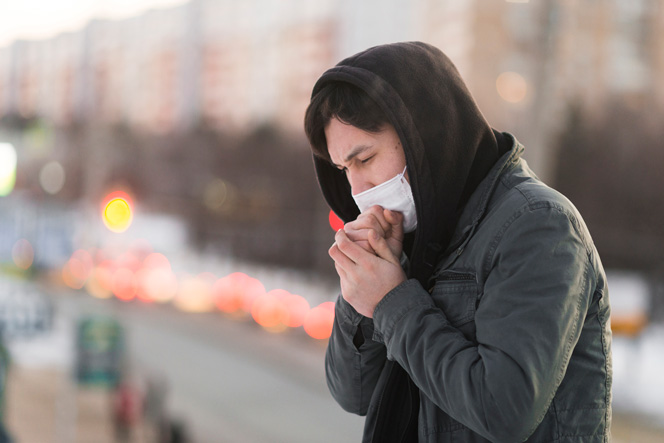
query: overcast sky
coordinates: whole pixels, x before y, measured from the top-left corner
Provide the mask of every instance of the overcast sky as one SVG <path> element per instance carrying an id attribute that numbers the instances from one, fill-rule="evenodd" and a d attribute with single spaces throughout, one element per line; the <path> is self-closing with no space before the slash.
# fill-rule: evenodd
<path id="1" fill-rule="evenodd" d="M 123 18 L 132 16 L 152 8 L 166 7 L 187 2 L 184 0 L 0 0 L 0 47 L 8 46 L 15 39 L 42 39 L 51 37 L 61 32 L 79 30 L 92 18 Z"/>

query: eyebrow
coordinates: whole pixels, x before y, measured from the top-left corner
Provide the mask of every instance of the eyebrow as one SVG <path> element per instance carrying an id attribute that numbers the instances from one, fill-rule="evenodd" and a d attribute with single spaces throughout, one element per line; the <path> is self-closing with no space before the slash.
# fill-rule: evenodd
<path id="1" fill-rule="evenodd" d="M 351 149 L 351 150 L 346 156 L 343 160 L 346 163 L 350 162 L 351 160 L 360 154 L 373 147 L 373 145 L 358 145 Z M 335 167 L 341 168 L 341 166 L 334 163 L 332 163 Z"/>

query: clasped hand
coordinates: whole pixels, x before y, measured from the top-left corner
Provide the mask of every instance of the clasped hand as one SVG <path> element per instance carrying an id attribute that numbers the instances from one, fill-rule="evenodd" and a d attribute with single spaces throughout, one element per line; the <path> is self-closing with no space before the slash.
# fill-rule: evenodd
<path id="1" fill-rule="evenodd" d="M 377 305 L 388 292 L 406 280 L 399 258 L 403 248 L 403 216 L 399 213 L 374 206 L 358 216 L 355 221 L 347 223 L 335 236 L 335 242 L 328 251 L 335 264 L 335 268 L 339 276 L 342 295 L 347 302 L 353 306 L 358 313 L 371 318 Z"/>

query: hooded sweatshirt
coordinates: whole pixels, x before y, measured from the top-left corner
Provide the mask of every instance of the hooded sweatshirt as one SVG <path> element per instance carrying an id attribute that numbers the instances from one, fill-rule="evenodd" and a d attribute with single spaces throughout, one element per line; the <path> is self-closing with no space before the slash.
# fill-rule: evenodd
<path id="1" fill-rule="evenodd" d="M 449 59 L 436 48 L 418 41 L 374 47 L 346 59 L 323 74 L 314 87 L 313 96 L 329 81 L 349 82 L 363 90 L 381 107 L 402 142 L 418 220 L 416 232 L 407 235 L 403 250 L 408 255 L 407 280 L 386 294 L 374 311 L 374 319 L 362 317 L 341 297 L 337 299 L 334 325 L 326 355 L 326 376 L 330 390 L 343 409 L 366 416 L 364 442 L 417 441 L 437 442 L 536 441 L 609 441 L 611 413 L 611 354 L 610 311 L 604 271 L 582 216 L 567 199 L 538 180 L 521 157 L 523 147 L 510 135 L 491 130 Z M 319 183 L 328 204 L 347 223 L 359 215 L 345 176 L 327 161 L 314 157 Z"/>
<path id="2" fill-rule="evenodd" d="M 382 109 L 399 136 L 404 150 L 410 183 L 415 203 L 418 223 L 416 232 L 406 253 L 410 260 L 411 275 L 424 285 L 432 272 L 436 257 L 448 246 L 459 212 L 475 188 L 498 159 L 501 151 L 496 135 L 484 118 L 452 62 L 438 48 L 419 42 L 407 42 L 374 47 L 341 61 L 337 66 L 325 72 L 314 86 L 312 97 L 330 81 L 348 82 L 364 90 Z M 354 220 L 359 212 L 352 198 L 349 185 L 344 174 L 324 159 L 315 156 L 314 160 L 320 186 L 329 205 L 344 222 Z"/>

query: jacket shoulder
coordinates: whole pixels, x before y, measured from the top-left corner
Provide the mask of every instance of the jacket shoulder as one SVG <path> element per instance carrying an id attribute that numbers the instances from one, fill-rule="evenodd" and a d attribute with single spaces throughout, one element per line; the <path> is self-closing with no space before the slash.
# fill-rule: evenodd
<path id="1" fill-rule="evenodd" d="M 573 207 L 572 203 L 561 193 L 547 185 L 536 176 L 528 167 L 526 161 L 522 160 L 513 167 L 503 173 L 500 178 L 500 183 L 503 190 L 502 193 L 512 193 L 520 196 L 527 205 L 531 207 L 537 207 L 549 205 L 564 208 Z"/>
<path id="2" fill-rule="evenodd" d="M 563 214 L 579 233 L 586 243 L 587 248 L 591 249 L 592 241 L 588 229 L 580 213 L 573 203 L 565 196 L 539 179 L 528 167 L 526 163 L 523 161 L 512 169 L 505 172 L 500 179 L 500 185 L 489 203 L 489 212 L 497 212 L 506 217 L 512 217 L 515 213 L 525 211 L 534 212 L 540 212 L 542 216 L 553 211 Z"/>

